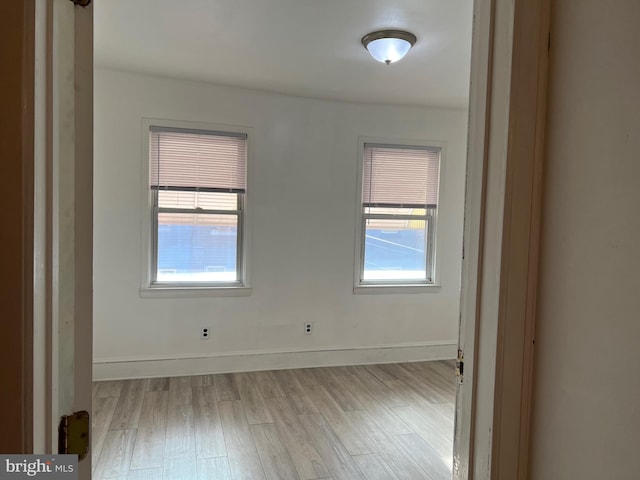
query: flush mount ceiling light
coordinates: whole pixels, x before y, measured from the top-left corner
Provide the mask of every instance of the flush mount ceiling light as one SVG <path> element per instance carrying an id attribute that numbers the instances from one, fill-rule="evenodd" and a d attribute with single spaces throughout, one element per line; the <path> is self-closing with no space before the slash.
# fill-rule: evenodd
<path id="1" fill-rule="evenodd" d="M 398 30 L 382 30 L 370 33 L 364 36 L 361 41 L 363 45 L 376 60 L 388 65 L 401 59 L 406 55 L 409 50 L 416 42 L 416 36 L 409 32 Z"/>

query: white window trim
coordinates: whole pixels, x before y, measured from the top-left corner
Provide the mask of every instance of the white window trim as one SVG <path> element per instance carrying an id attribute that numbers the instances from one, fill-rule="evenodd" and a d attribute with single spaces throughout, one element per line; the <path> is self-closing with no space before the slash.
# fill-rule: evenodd
<path id="1" fill-rule="evenodd" d="M 446 150 L 447 142 L 443 141 L 371 137 L 359 136 L 358 143 L 356 205 L 354 272 L 354 283 L 353 290 L 354 294 L 387 294 L 398 293 L 402 294 L 421 293 L 437 293 L 441 290 L 438 247 L 440 240 L 441 230 L 438 226 L 437 217 L 441 208 L 445 182 Z M 364 148 L 365 144 L 383 144 L 402 147 L 435 147 L 440 148 L 439 183 L 438 190 L 438 201 L 436 213 L 436 228 L 433 249 L 433 280 L 427 283 L 393 282 L 384 283 L 380 282 L 370 283 L 361 283 L 361 266 L 363 261 L 364 247 L 362 237 L 363 214 L 362 209 L 362 185 Z"/>
<path id="2" fill-rule="evenodd" d="M 237 296 L 246 296 L 251 294 L 251 277 L 250 277 L 252 226 L 252 210 L 249 197 L 253 191 L 253 127 L 240 126 L 189 121 L 148 118 L 142 118 L 141 127 L 141 166 L 141 200 L 140 204 L 141 244 L 141 279 L 140 296 L 144 298 L 171 297 Z M 151 190 L 149 186 L 149 132 L 151 126 L 162 127 L 167 127 L 247 134 L 247 193 L 244 199 L 244 204 L 241 246 L 242 250 L 241 282 L 236 285 L 224 285 L 206 284 L 194 286 L 190 285 L 162 285 L 152 284 L 153 249 L 152 244 L 153 237 L 152 200 Z"/>

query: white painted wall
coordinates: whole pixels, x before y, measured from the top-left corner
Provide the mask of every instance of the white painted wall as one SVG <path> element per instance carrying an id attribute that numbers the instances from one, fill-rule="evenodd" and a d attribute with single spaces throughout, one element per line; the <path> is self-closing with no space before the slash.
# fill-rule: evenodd
<path id="1" fill-rule="evenodd" d="M 98 378 L 139 375 L 364 362 L 454 356 L 457 339 L 462 234 L 466 125 L 466 111 L 344 103 L 293 97 L 248 90 L 98 69 L 95 76 L 95 224 L 94 375 Z M 248 193 L 253 210 L 251 266 L 252 294 L 246 297 L 180 298 L 141 298 L 141 209 L 140 202 L 142 146 L 141 118 L 146 117 L 248 126 L 254 128 L 253 190 Z M 446 142 L 437 237 L 441 290 L 422 294 L 353 295 L 358 136 L 406 139 L 422 139 Z M 187 361 L 135 362 L 129 360 L 175 359 L 185 357 L 204 357 Z M 209 326 L 213 337 L 206 342 L 199 339 L 199 328 Z M 303 335 L 304 321 L 313 321 L 313 335 Z M 393 349 L 374 349 L 379 346 L 405 347 Z M 310 350 L 321 353 L 284 353 Z M 283 237 L 281 231 L 296 232 Z"/>
<path id="2" fill-rule="evenodd" d="M 545 178 L 542 253 L 536 343 L 531 480 L 630 480 L 640 478 L 640 459 L 637 436 L 640 426 L 640 357 L 638 343 L 640 336 L 640 165 L 640 55 L 640 1 L 559 0 L 553 2 L 547 160 Z"/>

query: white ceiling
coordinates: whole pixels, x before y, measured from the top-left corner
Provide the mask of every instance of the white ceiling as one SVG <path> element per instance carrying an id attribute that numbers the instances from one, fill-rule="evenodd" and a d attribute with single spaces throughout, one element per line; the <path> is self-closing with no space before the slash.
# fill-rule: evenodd
<path id="1" fill-rule="evenodd" d="M 468 97 L 471 41 L 472 0 L 103 0 L 95 2 L 95 59 L 98 66 L 246 87 L 294 95 L 350 101 L 395 104 L 414 104 L 444 107 L 466 107 Z M 383 28 L 406 29 L 418 37 L 417 43 L 403 60 L 389 66 L 376 62 L 361 45 L 360 38 L 369 32 Z"/>

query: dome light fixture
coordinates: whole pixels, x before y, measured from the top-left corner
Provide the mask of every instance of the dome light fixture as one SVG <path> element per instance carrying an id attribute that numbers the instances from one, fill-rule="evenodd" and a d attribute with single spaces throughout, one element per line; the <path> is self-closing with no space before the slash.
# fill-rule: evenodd
<path id="1" fill-rule="evenodd" d="M 416 36 L 410 32 L 398 30 L 382 30 L 369 33 L 361 39 L 362 44 L 377 61 L 384 63 L 388 65 L 402 59 L 416 42 Z"/>

